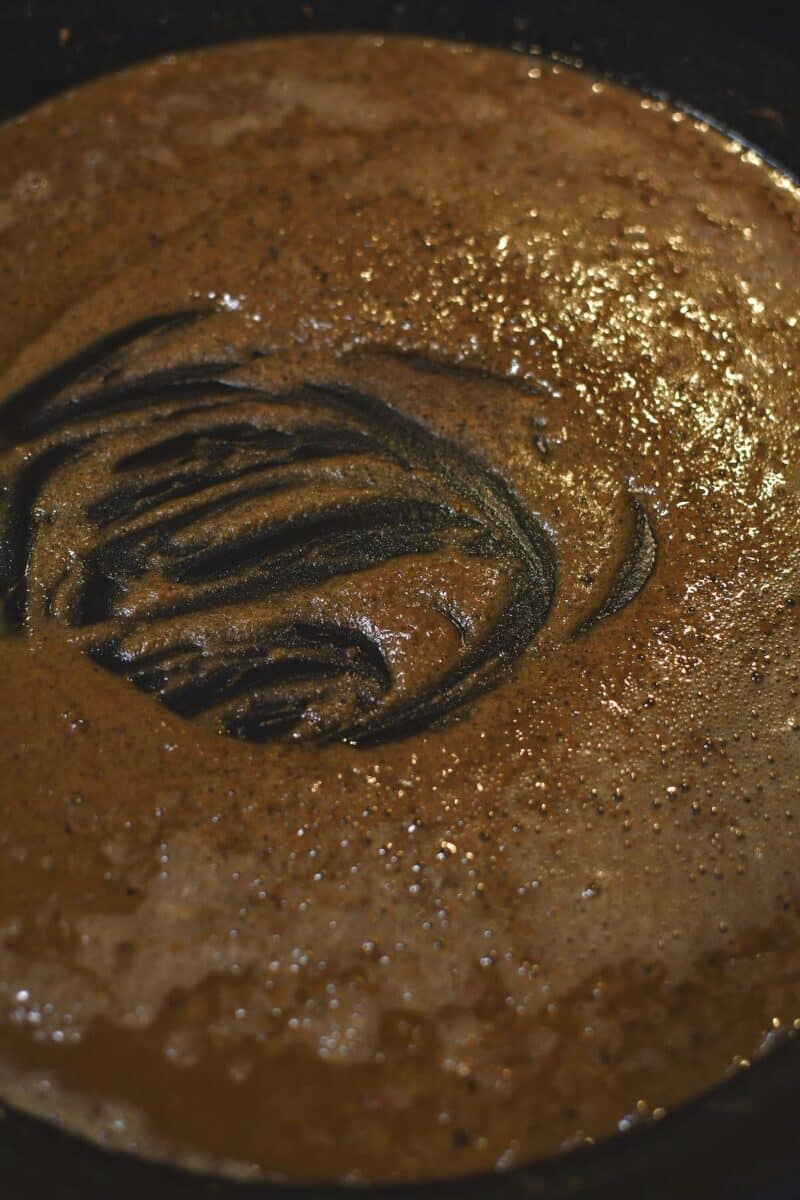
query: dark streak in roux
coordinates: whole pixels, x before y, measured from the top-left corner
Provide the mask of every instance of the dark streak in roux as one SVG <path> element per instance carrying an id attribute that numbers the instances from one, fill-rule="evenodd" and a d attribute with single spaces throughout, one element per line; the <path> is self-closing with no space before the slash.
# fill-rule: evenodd
<path id="1" fill-rule="evenodd" d="M 500 382 L 513 386 L 515 390 L 532 396 L 542 396 L 545 390 L 534 381 L 523 377 L 500 377 L 484 368 L 465 362 L 452 363 L 446 360 L 423 356 L 417 352 L 382 345 L 374 348 L 375 352 L 383 356 L 408 365 L 420 371 L 435 375 L 459 376 L 466 381 L 487 381 L 495 383 Z M 357 349 L 344 354 L 345 360 L 357 358 L 362 351 Z"/>
<path id="2" fill-rule="evenodd" d="M 208 309 L 188 309 L 171 313 L 149 316 L 131 323 L 96 340 L 7 397 L 0 412 L 0 432 L 10 441 L 17 443 L 27 441 L 58 423 L 58 413 L 47 416 L 48 404 L 66 388 L 79 383 L 102 364 L 105 368 L 105 381 L 108 385 L 114 377 L 114 369 L 118 364 L 118 354 L 140 338 L 155 334 L 162 334 L 181 326 L 190 324 L 210 314 Z M 68 397 L 61 415 L 66 419 L 77 414 Z"/>
<path id="3" fill-rule="evenodd" d="M 628 605 L 644 588 L 655 569 L 658 551 L 656 537 L 648 514 L 636 496 L 628 495 L 635 519 L 633 531 L 629 547 L 611 590 L 600 606 L 575 629 L 572 636 L 578 637 L 588 632 L 601 621 L 615 614 Z"/>
<path id="4" fill-rule="evenodd" d="M 36 501 L 51 478 L 125 429 L 141 443 L 114 460 L 109 483 L 80 510 L 95 535 L 76 572 L 61 579 L 70 597 L 59 618 L 86 635 L 82 647 L 98 664 L 128 680 L 186 719 L 210 715 L 220 732 L 254 741 L 307 732 L 363 745 L 403 736 L 441 722 L 499 683 L 546 620 L 556 592 L 556 561 L 549 534 L 492 469 L 378 398 L 345 386 L 313 381 L 274 394 L 227 377 L 237 364 L 195 363 L 126 378 L 129 348 L 210 315 L 202 310 L 189 310 L 139 320 L 96 341 L 10 396 L 0 408 L 0 431 L 10 444 L 34 449 L 10 485 L 0 539 L 0 575 L 8 624 L 21 629 L 27 619 L 30 560 L 39 530 Z M 268 619 L 274 597 L 307 598 L 327 582 L 357 576 L 402 556 L 442 553 L 488 560 L 499 568 L 501 606 L 486 631 L 475 635 L 454 594 L 441 596 L 432 606 L 458 634 L 459 648 L 428 683 L 403 693 L 382 645 L 353 619 L 335 622 L 297 612 L 294 619 Z M 655 537 L 643 508 L 635 499 L 636 526 L 632 548 L 606 601 L 575 631 L 582 634 L 629 603 L 645 584 L 655 564 Z M 191 621 L 225 606 L 257 603 L 266 623 L 253 634 L 252 619 L 211 649 Z M 360 494 L 304 508 L 303 486 L 326 487 L 326 462 L 342 471 L 348 462 L 365 465 Z M 180 623 L 174 639 L 167 647 L 134 651 L 125 639 L 166 621 Z M 130 590 L 137 580 L 155 578 L 167 591 L 142 613 L 130 610 Z M 287 413 L 282 429 L 230 412 L 242 399 Z M 263 519 L 235 530 L 236 509 L 263 500 Z M 412 370 L 437 375 L 449 367 L 416 356 L 396 355 Z M 231 523 L 224 536 L 210 536 L 202 524 L 229 512 Z M 300 501 L 280 518 L 269 505 L 295 491 Z M 329 713 L 320 727 L 302 721 L 313 710 Z M 52 593 L 45 597 L 45 613 L 57 607 Z M 180 425 L 191 415 L 198 423 L 188 429 Z"/>

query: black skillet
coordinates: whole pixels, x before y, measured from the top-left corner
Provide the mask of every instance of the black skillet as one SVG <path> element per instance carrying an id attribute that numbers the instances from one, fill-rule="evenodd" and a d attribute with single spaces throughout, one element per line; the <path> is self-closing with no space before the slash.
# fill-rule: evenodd
<path id="1" fill-rule="evenodd" d="M 473 0 L 460 3 L 390 2 L 375 0 L 115 0 L 0 0 L 0 117 L 11 116 L 59 90 L 134 61 L 168 51 L 245 36 L 340 29 L 360 29 L 439 36 L 578 57 L 588 67 L 658 93 L 706 114 L 746 139 L 790 171 L 800 175 L 800 10 L 794 0 L 766 0 L 740 7 L 717 0 L 667 3 L 663 0 Z M 603 1144 L 502 1174 L 404 1186 L 357 1189 L 368 1200 L 615 1200 L 800 1200 L 800 1038 L 778 1047 L 750 1069 L 661 1120 Z M 0 1200 L 325 1200 L 344 1200 L 354 1189 L 332 1186 L 299 1187 L 239 1184 L 193 1174 L 103 1150 L 36 1119 L 0 1107 Z"/>

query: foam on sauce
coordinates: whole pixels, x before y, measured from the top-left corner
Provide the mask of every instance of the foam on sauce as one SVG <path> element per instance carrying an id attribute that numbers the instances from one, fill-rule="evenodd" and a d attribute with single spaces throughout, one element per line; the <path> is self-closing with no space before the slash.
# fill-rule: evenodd
<path id="1" fill-rule="evenodd" d="M 797 189 L 745 148 L 665 105 L 560 66 L 463 46 L 347 36 L 249 43 L 165 59 L 80 88 L 0 129 L 0 357 L 6 634 L 0 641 L 4 704 L 0 718 L 0 1090 L 5 1098 L 118 1147 L 235 1173 L 358 1180 L 421 1178 L 510 1165 L 624 1128 L 711 1085 L 800 1017 L 796 962 L 800 796 L 798 413 L 799 213 Z"/>

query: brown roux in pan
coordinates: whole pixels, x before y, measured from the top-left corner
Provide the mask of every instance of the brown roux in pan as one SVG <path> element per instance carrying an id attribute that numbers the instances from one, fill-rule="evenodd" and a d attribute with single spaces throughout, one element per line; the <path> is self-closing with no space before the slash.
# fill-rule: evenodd
<path id="1" fill-rule="evenodd" d="M 0 641 L 0 1093 L 111 1144 L 199 1166 L 297 1178 L 418 1178 L 512 1165 L 662 1114 L 751 1058 L 800 1018 L 798 963 L 800 708 L 798 689 L 800 207 L 796 189 L 749 151 L 672 108 L 573 70 L 500 53 L 406 40 L 336 37 L 245 44 L 166 59 L 78 89 L 0 129 L 0 357 L 6 630 Z M 197 700 L 196 672 L 221 670 L 223 701 Z"/>

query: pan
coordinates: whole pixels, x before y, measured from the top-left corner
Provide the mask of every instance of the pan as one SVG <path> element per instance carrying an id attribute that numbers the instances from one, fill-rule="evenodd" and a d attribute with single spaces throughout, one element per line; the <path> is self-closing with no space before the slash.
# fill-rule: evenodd
<path id="1" fill-rule="evenodd" d="M 446 2 L 367 0 L 140 0 L 135 6 L 120 0 L 5 0 L 0 13 L 0 118 L 7 119 L 59 91 L 147 57 L 232 39 L 304 32 L 359 30 L 449 38 L 562 57 L 666 99 L 732 132 L 789 173 L 800 175 L 800 12 L 779 0 L 752 5 L 621 0 L 555 0 Z M 502 1173 L 431 1182 L 357 1188 L 366 1200 L 689 1200 L 793 1200 L 800 1195 L 800 1039 L 788 1038 L 750 1068 L 656 1122 L 605 1142 Z M 293 1200 L 345 1200 L 354 1190 L 344 1185 L 291 1185 L 235 1182 L 146 1161 L 102 1148 L 7 1106 L 0 1108 L 0 1197 L 4 1200 Z"/>

